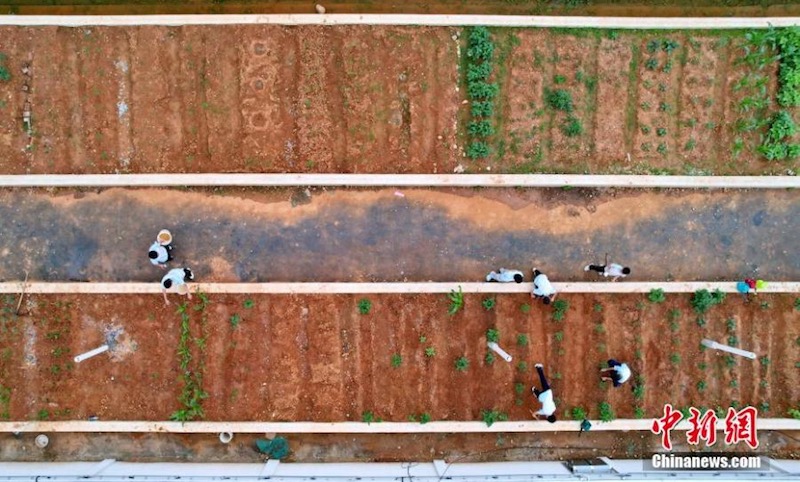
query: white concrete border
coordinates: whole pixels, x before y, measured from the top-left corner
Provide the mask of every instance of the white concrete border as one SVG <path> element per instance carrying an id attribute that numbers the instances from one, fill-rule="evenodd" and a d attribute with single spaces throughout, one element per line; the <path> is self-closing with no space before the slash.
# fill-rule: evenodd
<path id="1" fill-rule="evenodd" d="M 226 431 L 236 433 L 270 433 L 289 434 L 312 433 L 318 434 L 335 433 L 478 433 L 484 432 L 501 433 L 524 432 L 576 432 L 580 430 L 579 421 L 560 421 L 554 422 L 526 420 L 521 421 L 496 422 L 490 427 L 479 421 L 436 421 L 425 424 L 406 422 L 384 422 L 367 424 L 363 422 L 214 422 L 206 421 L 188 422 L 144 421 L 36 421 L 0 422 L 0 432 L 30 432 L 49 433 L 53 432 L 130 433 L 156 432 L 171 433 L 218 433 Z M 639 419 L 620 419 L 607 422 L 592 420 L 592 431 L 650 431 L 653 418 Z M 800 430 L 800 420 L 785 418 L 759 418 L 757 430 Z M 677 425 L 676 430 L 688 430 L 691 425 L 684 419 Z M 724 420 L 717 420 L 717 430 L 724 430 Z"/>
<path id="2" fill-rule="evenodd" d="M 532 289 L 532 283 L 518 283 L 458 282 L 402 282 L 380 283 L 316 282 L 275 282 L 271 283 L 191 283 L 192 289 L 211 294 L 416 294 L 447 293 L 460 288 L 465 293 L 529 293 Z M 4 282 L 0 283 L 0 293 L 19 293 L 23 291 L 28 294 L 161 294 L 160 284 L 155 281 L 150 283 L 136 282 L 125 283 L 107 282 Z M 666 293 L 691 293 L 700 289 L 719 290 L 726 293 L 736 293 L 736 281 L 715 282 L 571 282 L 553 283 L 554 288 L 560 293 L 647 293 L 653 289 L 661 289 Z M 760 293 L 800 293 L 800 282 L 770 282 Z"/>
<path id="3" fill-rule="evenodd" d="M 244 24 L 273 25 L 397 25 L 426 26 L 469 26 L 474 25 L 518 27 L 601 28 L 631 29 L 731 29 L 780 27 L 800 24 L 800 17 L 760 17 L 742 18 L 720 17 L 694 18 L 660 17 L 604 17 L 485 15 L 435 15 L 413 14 L 310 14 L 240 14 L 218 15 L 100 15 L 96 16 L 16 15 L 0 16 L 0 25 L 21 26 L 55 26 L 78 27 L 86 26 L 193 25 L 229 25 Z"/>
<path id="4" fill-rule="evenodd" d="M 295 186 L 366 187 L 616 187 L 643 188 L 719 188 L 742 189 L 781 189 L 800 188 L 800 176 L 680 176 L 658 175 L 584 175 L 562 174 L 233 174 L 217 173 L 195 174 L 86 174 L 0 175 L 0 187 L 105 187 L 234 186 L 290 187 Z"/>

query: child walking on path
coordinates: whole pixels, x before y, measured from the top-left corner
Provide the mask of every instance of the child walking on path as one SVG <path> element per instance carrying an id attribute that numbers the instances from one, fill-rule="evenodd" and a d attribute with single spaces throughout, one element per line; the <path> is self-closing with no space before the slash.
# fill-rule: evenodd
<path id="1" fill-rule="evenodd" d="M 538 390 L 535 386 L 532 387 L 532 391 L 542 405 L 542 408 L 533 414 L 534 417 L 544 416 L 548 422 L 553 423 L 556 421 L 555 413 L 556 409 L 556 406 L 553 399 L 553 392 L 544 374 L 542 363 L 537 363 L 535 367 L 538 373 L 542 389 Z"/>
<path id="2" fill-rule="evenodd" d="M 608 359 L 608 368 L 600 369 L 600 373 L 611 372 L 609 377 L 601 375 L 601 380 L 606 381 L 612 381 L 615 388 L 620 386 L 628 380 L 631 375 L 631 371 L 627 364 L 618 361 L 614 359 Z"/>
<path id="3" fill-rule="evenodd" d="M 613 277 L 611 281 L 616 281 L 620 278 L 623 278 L 629 275 L 631 271 L 630 268 L 614 263 L 608 264 L 608 254 L 606 253 L 604 265 L 599 265 L 589 264 L 584 267 L 584 271 L 594 271 L 605 277 Z"/>
<path id="4" fill-rule="evenodd" d="M 500 268 L 499 272 L 491 271 L 486 277 L 486 282 L 511 282 L 522 283 L 524 278 L 523 273 L 517 270 L 507 270 L 504 268 Z"/>

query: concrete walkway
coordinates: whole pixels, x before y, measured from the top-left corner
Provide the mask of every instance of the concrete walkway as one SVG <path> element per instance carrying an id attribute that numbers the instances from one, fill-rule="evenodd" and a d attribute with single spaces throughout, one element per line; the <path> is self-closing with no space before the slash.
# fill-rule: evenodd
<path id="1" fill-rule="evenodd" d="M 167 227 L 174 232 L 176 264 L 193 267 L 200 282 L 326 281 L 479 281 L 491 269 L 537 265 L 557 281 L 598 279 L 582 269 L 587 262 L 599 262 L 608 251 L 614 260 L 632 266 L 636 281 L 735 279 L 751 273 L 775 281 L 800 279 L 800 255 L 795 248 L 800 234 L 800 192 L 735 191 L 731 192 L 498 189 L 335 190 L 251 190 L 220 194 L 207 191 L 109 189 L 98 193 L 65 193 L 54 195 L 41 191 L 2 191 L 0 199 L 0 281 L 21 280 L 27 270 L 32 281 L 158 281 L 164 272 L 150 264 L 145 252 L 160 227 Z"/>

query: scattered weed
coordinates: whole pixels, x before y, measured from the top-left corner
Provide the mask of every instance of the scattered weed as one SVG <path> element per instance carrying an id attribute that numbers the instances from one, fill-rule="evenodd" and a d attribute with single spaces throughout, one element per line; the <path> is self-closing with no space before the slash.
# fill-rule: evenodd
<path id="1" fill-rule="evenodd" d="M 655 288 L 650 290 L 648 294 L 648 300 L 652 303 L 663 303 L 666 299 L 665 294 L 663 289 Z"/>
<path id="2" fill-rule="evenodd" d="M 363 298 L 359 300 L 357 304 L 359 313 L 363 315 L 369 314 L 370 310 L 371 310 L 372 304 L 370 300 L 366 298 Z"/>
<path id="3" fill-rule="evenodd" d="M 397 368 L 401 366 L 402 364 L 402 356 L 398 353 L 394 353 L 391 357 L 390 363 L 393 368 Z"/>
<path id="4" fill-rule="evenodd" d="M 459 286 L 457 291 L 453 290 L 448 294 L 448 298 L 450 302 L 450 307 L 448 311 L 449 315 L 453 316 L 462 308 L 464 304 L 464 300 L 462 288 Z"/>
<path id="5" fill-rule="evenodd" d="M 508 421 L 508 414 L 492 409 L 494 410 L 481 410 L 481 417 L 488 427 L 492 426 L 495 422 L 502 421 Z"/>

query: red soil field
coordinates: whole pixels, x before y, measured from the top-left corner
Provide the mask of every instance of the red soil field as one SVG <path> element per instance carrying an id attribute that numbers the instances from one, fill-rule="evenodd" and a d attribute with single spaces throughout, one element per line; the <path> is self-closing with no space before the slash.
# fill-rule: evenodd
<path id="1" fill-rule="evenodd" d="M 465 39 L 460 28 L 374 27 L 189 26 L 185 27 L 81 28 L 0 28 L 0 47 L 13 78 L 0 84 L 0 173 L 220 172 L 319 172 L 450 173 L 461 163 L 471 172 L 623 172 L 644 173 L 783 174 L 793 163 L 766 163 L 755 150 L 763 130 L 740 131 L 736 124 L 758 115 L 741 104 L 754 93 L 741 87 L 744 76 L 764 74 L 768 78 L 766 96 L 774 98 L 776 66 L 757 74 L 741 63 L 743 32 L 641 32 L 529 29 L 492 29 L 496 49 L 493 79 L 502 86 L 493 118 L 497 134 L 490 140 L 494 151 L 490 158 L 473 162 L 464 157 L 464 123 L 469 108 L 460 69 L 465 57 Z M 563 88 L 570 93 L 583 134 L 570 137 L 561 132 L 567 115 L 546 106 L 545 91 Z M 27 98 L 32 106 L 33 129 L 31 139 L 22 127 L 22 112 Z M 668 53 L 661 45 L 668 40 L 676 44 Z M 21 73 L 25 63 L 31 66 L 30 79 Z"/>
<path id="2" fill-rule="evenodd" d="M 202 386 L 209 396 L 203 403 L 206 420 L 305 421 L 361 420 L 366 410 L 385 421 L 405 421 L 411 415 L 429 414 L 432 420 L 479 420 L 481 410 L 496 409 L 508 413 L 511 419 L 530 419 L 529 409 L 539 408 L 530 393 L 536 361 L 544 363 L 563 419 L 576 407 L 583 407 L 593 419 L 599 416 L 598 404 L 606 400 L 619 418 L 658 416 L 664 404 L 725 409 L 729 406 L 756 405 L 762 417 L 785 417 L 789 408 L 797 408 L 800 329 L 794 296 L 761 294 L 748 303 L 733 295 L 704 315 L 705 324 L 698 324 L 687 295 L 668 295 L 664 304 L 650 303 L 645 295 L 562 295 L 570 304 L 562 321 L 552 320 L 553 309 L 532 302 L 527 295 L 501 295 L 491 310 L 484 309 L 481 296 L 465 294 L 465 308 L 452 317 L 447 314 L 449 303 L 445 295 L 289 296 L 211 296 L 205 309 L 195 295 L 188 307 L 191 329 L 189 370 L 202 374 Z M 164 420 L 181 407 L 177 399 L 182 389 L 177 348 L 180 334 L 177 296 L 168 308 L 157 296 L 29 296 L 23 303 L 20 316 L 13 316 L 17 297 L 5 295 L 0 330 L 0 415 L 7 419 L 85 419 L 93 414 L 104 420 Z M 600 383 L 598 368 L 610 356 L 629 363 L 635 375 L 618 390 Z M 706 337 L 756 352 L 760 359 L 753 361 L 700 349 L 699 341 Z M 111 327 L 124 330 L 114 350 L 75 365 L 71 357 L 104 344 L 104 331 Z M 510 365 L 501 359 L 485 364 L 487 329 L 499 329 L 499 343 L 515 358 Z M 358 302 L 365 297 L 373 304 L 368 314 L 359 314 Z M 470 364 L 465 372 L 455 370 L 455 359 L 465 356 Z M 436 356 L 426 356 L 425 348 L 434 348 Z"/>

